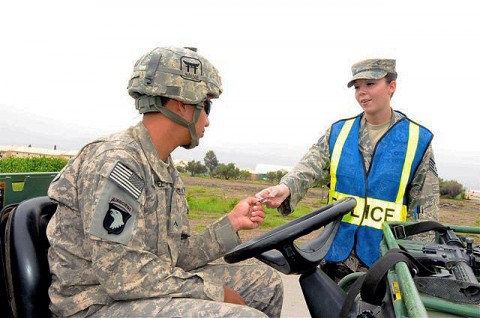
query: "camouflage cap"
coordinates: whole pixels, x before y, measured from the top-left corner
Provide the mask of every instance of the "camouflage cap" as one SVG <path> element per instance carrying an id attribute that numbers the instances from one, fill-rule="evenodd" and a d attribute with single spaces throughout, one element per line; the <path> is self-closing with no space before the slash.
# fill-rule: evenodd
<path id="1" fill-rule="evenodd" d="M 143 95 L 156 96 L 162 96 L 177 100 L 187 104 L 191 104 L 195 105 L 201 103 L 209 94 L 213 98 L 218 98 L 222 92 L 221 79 L 216 68 L 206 59 L 193 50 L 188 48 L 182 48 L 167 47 L 163 48 L 156 48 L 140 58 L 136 63 L 128 85 L 128 91 L 129 95 L 136 99 Z"/>
<path id="2" fill-rule="evenodd" d="M 351 87 L 357 79 L 379 79 L 385 77 L 389 73 L 396 73 L 395 66 L 397 62 L 393 59 L 367 59 L 354 64 L 351 69 L 352 71 L 352 79 L 348 82 L 347 87 Z"/>

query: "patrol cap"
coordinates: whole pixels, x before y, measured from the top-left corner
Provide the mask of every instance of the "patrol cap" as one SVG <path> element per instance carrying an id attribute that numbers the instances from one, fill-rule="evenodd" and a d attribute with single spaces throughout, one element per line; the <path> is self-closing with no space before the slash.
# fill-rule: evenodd
<path id="1" fill-rule="evenodd" d="M 352 79 L 348 82 L 347 87 L 351 87 L 356 79 L 380 79 L 384 77 L 389 73 L 393 73 L 396 74 L 395 65 L 396 67 L 396 59 L 368 59 L 356 63 L 351 67 L 352 73 Z"/>

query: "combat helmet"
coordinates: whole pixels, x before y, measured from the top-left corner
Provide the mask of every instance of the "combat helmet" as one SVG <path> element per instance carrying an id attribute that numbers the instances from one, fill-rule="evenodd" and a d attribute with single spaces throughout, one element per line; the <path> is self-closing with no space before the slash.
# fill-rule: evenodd
<path id="1" fill-rule="evenodd" d="M 221 79 L 216 68 L 206 59 L 198 54 L 194 48 L 184 48 L 167 47 L 154 49 L 140 58 L 136 63 L 128 85 L 128 92 L 135 100 L 136 109 L 142 114 L 152 112 L 160 112 L 168 118 L 189 129 L 191 137 L 191 144 L 183 147 L 190 149 L 195 147 L 200 143 L 195 128 L 197 122 L 208 96 L 212 98 L 218 98 L 222 92 Z M 196 107 L 192 122 L 187 121 L 177 114 L 164 107 L 161 102 L 161 96 L 173 99 Z"/>

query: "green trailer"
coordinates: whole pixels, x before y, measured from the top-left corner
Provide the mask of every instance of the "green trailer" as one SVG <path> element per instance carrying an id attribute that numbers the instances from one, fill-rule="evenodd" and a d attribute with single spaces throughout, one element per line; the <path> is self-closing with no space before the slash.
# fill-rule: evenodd
<path id="1" fill-rule="evenodd" d="M 0 211 L 7 205 L 15 203 L 19 203 L 27 199 L 47 195 L 49 184 L 58 173 L 59 172 L 42 172 L 34 173 L 0 173 Z"/>

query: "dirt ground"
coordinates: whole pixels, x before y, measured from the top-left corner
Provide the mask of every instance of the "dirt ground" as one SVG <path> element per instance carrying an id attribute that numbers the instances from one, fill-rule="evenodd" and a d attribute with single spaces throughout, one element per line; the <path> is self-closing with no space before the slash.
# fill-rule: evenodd
<path id="1" fill-rule="evenodd" d="M 447 225 L 450 224 L 470 226 L 480 226 L 480 200 L 468 200 L 462 201 L 441 199 L 440 206 L 440 222 Z M 228 197 L 241 199 L 247 196 L 252 196 L 256 193 L 269 186 L 268 184 L 260 184 L 252 182 L 223 180 L 210 178 L 184 177 L 188 192 L 188 187 L 194 185 L 217 188 L 221 188 L 224 193 L 225 197 Z M 328 194 L 325 189 L 317 188 L 309 190 L 302 202 L 311 206 L 315 206 L 314 202 L 318 202 L 319 199 L 325 199 Z M 243 241 L 248 240 L 264 233 L 269 230 L 260 228 L 252 231 L 241 231 L 240 235 Z M 191 228 L 194 229 L 196 225 L 205 225 L 211 223 L 211 219 L 205 220 L 190 220 Z M 319 234 L 315 232 L 303 238 L 306 240 Z M 475 235 L 475 242 L 480 245 L 480 239 Z"/>

